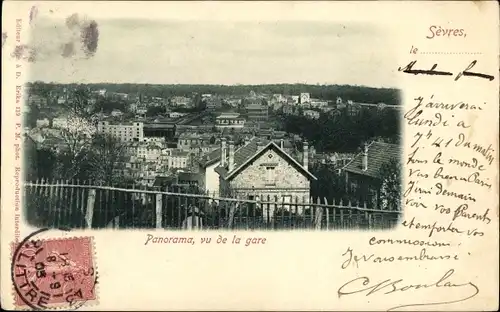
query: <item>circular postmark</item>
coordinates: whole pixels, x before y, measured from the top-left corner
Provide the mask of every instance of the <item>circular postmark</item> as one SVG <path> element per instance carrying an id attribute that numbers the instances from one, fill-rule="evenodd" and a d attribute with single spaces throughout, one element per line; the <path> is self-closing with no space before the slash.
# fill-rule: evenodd
<path id="1" fill-rule="evenodd" d="M 14 249 L 11 267 L 11 275 L 15 292 L 15 306 L 20 308 L 27 307 L 36 310 L 42 310 L 52 308 L 77 309 L 90 300 L 96 300 L 95 286 L 97 282 L 97 273 L 95 269 L 93 245 L 92 237 L 51 238 L 46 240 L 43 236 L 48 229 L 43 229 L 30 234 L 22 241 L 14 245 Z"/>

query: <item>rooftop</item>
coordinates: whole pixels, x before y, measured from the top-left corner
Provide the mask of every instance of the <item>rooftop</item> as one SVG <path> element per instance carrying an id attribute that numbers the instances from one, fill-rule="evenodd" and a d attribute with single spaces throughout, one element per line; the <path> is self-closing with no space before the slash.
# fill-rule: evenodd
<path id="1" fill-rule="evenodd" d="M 199 161 L 200 165 L 204 167 L 208 166 L 218 161 L 220 161 L 221 155 L 221 149 L 219 148 L 209 153 L 204 155 Z"/>
<path id="2" fill-rule="evenodd" d="M 362 165 L 362 159 L 363 153 L 361 152 L 356 155 L 351 162 L 348 163 L 343 169 L 349 172 L 372 177 L 375 178 L 379 178 L 379 174 L 381 167 L 391 159 L 400 159 L 403 151 L 401 146 L 399 145 L 374 141 L 368 145 L 368 163 L 367 170 L 363 170 Z"/>
<path id="3" fill-rule="evenodd" d="M 196 181 L 200 180 L 201 176 L 201 175 L 197 173 L 187 172 L 179 172 L 178 176 L 178 180 L 181 181 Z"/>
<path id="4" fill-rule="evenodd" d="M 249 110 L 249 109 L 252 110 L 258 110 L 267 109 L 267 107 L 261 104 L 250 104 L 246 106 L 246 109 Z"/>
<path id="5" fill-rule="evenodd" d="M 100 124 L 119 125 L 126 126 L 135 126 L 136 124 L 137 123 L 142 124 L 142 122 L 130 121 L 126 122 L 122 121 L 119 121 L 108 119 L 109 120 L 99 121 Z"/>
<path id="6" fill-rule="evenodd" d="M 171 176 L 157 176 L 155 179 L 153 186 L 163 186 L 161 187 L 169 186 L 174 183 L 175 183 L 175 177 Z"/>
<path id="7" fill-rule="evenodd" d="M 235 172 L 240 170 L 243 165 L 256 156 L 269 148 L 273 148 L 288 158 L 301 170 L 305 172 L 310 176 L 316 179 L 308 170 L 302 166 L 300 160 L 296 159 L 284 151 L 279 147 L 279 143 L 273 141 L 255 137 L 251 140 L 245 145 L 237 149 L 234 153 L 234 170 L 230 172 L 224 167 L 217 167 L 216 170 L 218 173 L 224 177 L 229 177 L 235 173 Z M 260 144 L 261 148 L 259 151 L 258 144 Z"/>
<path id="8" fill-rule="evenodd" d="M 221 113 L 218 117 L 216 117 L 217 119 L 222 118 L 237 118 L 241 115 L 239 113 L 231 112 L 225 112 Z"/>
<path id="9" fill-rule="evenodd" d="M 189 153 L 185 151 L 175 150 L 176 149 L 172 150 L 171 156 L 183 157 L 187 157 L 189 154 Z"/>

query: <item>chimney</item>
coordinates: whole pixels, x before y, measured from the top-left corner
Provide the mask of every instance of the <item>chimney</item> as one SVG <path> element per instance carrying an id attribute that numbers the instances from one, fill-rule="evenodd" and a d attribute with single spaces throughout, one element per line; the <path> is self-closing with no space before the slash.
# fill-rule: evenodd
<path id="1" fill-rule="evenodd" d="M 261 150 L 262 146 L 262 142 L 259 140 L 258 139 L 256 143 L 257 147 L 257 152 Z"/>
<path id="2" fill-rule="evenodd" d="M 305 141 L 303 143 L 303 166 L 307 171 L 308 169 L 308 160 L 309 152 L 308 143 L 309 142 Z"/>
<path id="3" fill-rule="evenodd" d="M 364 143 L 362 155 L 362 170 L 365 171 L 367 170 L 368 166 L 368 144 L 366 143 Z"/>
<path id="4" fill-rule="evenodd" d="M 221 138 L 221 158 L 220 165 L 221 167 L 225 167 L 226 163 L 226 158 L 225 160 L 226 152 L 226 138 L 222 137 L 224 138 Z"/>
<path id="5" fill-rule="evenodd" d="M 229 159 L 228 160 L 228 170 L 229 172 L 233 170 L 234 168 L 234 143 L 233 141 L 229 141 L 228 144 L 229 147 L 228 148 Z"/>
<path id="6" fill-rule="evenodd" d="M 283 149 L 284 147 L 284 141 L 282 138 L 280 141 L 280 148 Z"/>

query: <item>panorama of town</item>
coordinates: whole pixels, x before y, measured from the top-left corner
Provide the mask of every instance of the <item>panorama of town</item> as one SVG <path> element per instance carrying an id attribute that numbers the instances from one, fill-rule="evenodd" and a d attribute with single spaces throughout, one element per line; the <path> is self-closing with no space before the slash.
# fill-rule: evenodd
<path id="1" fill-rule="evenodd" d="M 164 212 L 157 226 L 185 226 L 188 214 L 203 218 L 207 227 L 217 227 L 206 218 L 211 201 L 200 205 L 199 199 L 205 196 L 217 204 L 230 199 L 246 201 L 246 216 L 239 220 L 247 226 L 252 220 L 249 215 L 268 222 L 282 215 L 281 221 L 288 222 L 285 216 L 311 214 L 311 226 L 318 216 L 315 210 L 301 203 L 316 203 L 328 208 L 320 221 L 327 225 L 340 217 L 350 224 L 341 227 L 355 226 L 354 214 L 373 222 L 367 214 L 373 211 L 400 211 L 400 90 L 336 85 L 331 86 L 296 84 L 246 86 L 200 85 L 64 84 L 33 82 L 25 85 L 24 130 L 25 181 L 32 184 L 32 192 L 62 193 L 77 211 L 80 201 L 89 204 L 92 193 L 97 203 L 106 195 L 116 199 L 117 209 L 109 198 L 103 207 L 120 211 L 105 215 L 102 226 L 109 226 L 110 221 L 124 223 L 117 218 L 135 198 L 117 195 L 122 190 L 147 190 L 163 192 L 163 211 L 169 194 L 192 194 L 198 204 L 171 204 L 177 207 L 168 215 Z M 142 199 L 142 205 L 152 204 L 151 216 L 131 217 L 137 225 L 142 218 L 155 220 L 155 207 L 159 199 L 148 193 L 149 199 Z M 53 214 L 46 219 L 63 219 L 64 211 L 49 207 Z M 86 193 L 80 197 L 77 193 L 62 186 L 81 186 Z M 88 222 L 95 224 L 100 207 L 95 209 Z M 258 201 L 280 203 L 263 208 Z M 96 195 L 88 190 L 88 186 L 103 189 Z M 227 216 L 235 227 L 237 212 Z M 88 212 L 82 210 L 81 219 L 89 219 Z M 42 189 L 44 184 L 51 185 L 50 191 Z M 32 218 L 41 219 L 40 210 Z"/>

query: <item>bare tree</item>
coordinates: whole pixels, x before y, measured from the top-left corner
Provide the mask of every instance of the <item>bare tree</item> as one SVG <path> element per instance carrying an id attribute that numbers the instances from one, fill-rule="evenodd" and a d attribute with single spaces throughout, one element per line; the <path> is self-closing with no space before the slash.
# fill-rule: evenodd
<path id="1" fill-rule="evenodd" d="M 96 107 L 91 102 L 91 92 L 89 88 L 82 85 L 76 87 L 76 89 L 72 91 L 65 105 L 67 109 L 72 116 L 78 117 L 86 120 L 92 124 L 95 125 L 97 121 L 95 117 L 96 111 Z"/>
<path id="2" fill-rule="evenodd" d="M 58 168 L 58 175 L 65 179 L 72 179 L 78 176 L 81 171 L 83 164 L 89 160 L 89 153 L 92 142 L 92 138 L 96 133 L 96 127 L 86 119 L 73 114 L 71 114 L 67 119 L 66 123 L 58 127 L 64 147 L 60 153 L 60 162 Z"/>
<path id="3" fill-rule="evenodd" d="M 123 168 L 126 155 L 126 149 L 124 144 L 116 139 L 108 135 L 98 134 L 93 137 L 92 141 L 90 155 L 91 153 L 90 165 L 93 175 L 93 180 L 101 184 L 111 185 L 120 181 L 123 176 L 116 171 Z"/>

